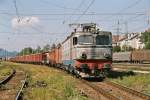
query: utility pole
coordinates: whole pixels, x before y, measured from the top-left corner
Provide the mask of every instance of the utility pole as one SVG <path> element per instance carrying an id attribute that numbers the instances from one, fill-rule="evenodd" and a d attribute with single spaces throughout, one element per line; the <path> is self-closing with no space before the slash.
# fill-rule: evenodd
<path id="1" fill-rule="evenodd" d="M 6 49 L 4 49 L 5 53 L 4 56 L 5 54 L 5 62 L 6 60 Z"/>
<path id="2" fill-rule="evenodd" d="M 116 31 L 117 36 L 117 40 L 118 42 L 119 38 L 121 28 L 120 27 L 120 23 L 118 19 L 117 24 L 117 28 L 115 29 Z M 118 44 L 117 43 L 117 45 L 118 45 Z"/>
<path id="3" fill-rule="evenodd" d="M 120 33 L 121 28 L 120 30 L 120 23 L 118 19 L 117 24 L 117 30 L 116 28 L 117 32 L 117 35 L 121 34 Z"/>
<path id="4" fill-rule="evenodd" d="M 125 25 L 125 33 L 129 34 L 128 33 L 128 22 L 126 20 Z"/>
<path id="5" fill-rule="evenodd" d="M 149 25 L 150 23 L 150 6 L 149 8 L 150 4 L 150 1 L 148 0 L 147 1 L 147 7 L 146 11 L 147 21 L 147 25 Z"/>

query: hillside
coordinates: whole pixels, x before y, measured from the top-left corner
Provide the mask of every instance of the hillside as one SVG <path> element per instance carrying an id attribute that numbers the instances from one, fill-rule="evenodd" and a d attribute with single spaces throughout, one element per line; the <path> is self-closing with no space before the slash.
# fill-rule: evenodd
<path id="1" fill-rule="evenodd" d="M 5 56 L 10 57 L 12 57 L 16 55 L 18 53 L 15 51 L 11 52 L 3 49 L 1 47 L 0 49 L 0 57 L 7 57 Z"/>

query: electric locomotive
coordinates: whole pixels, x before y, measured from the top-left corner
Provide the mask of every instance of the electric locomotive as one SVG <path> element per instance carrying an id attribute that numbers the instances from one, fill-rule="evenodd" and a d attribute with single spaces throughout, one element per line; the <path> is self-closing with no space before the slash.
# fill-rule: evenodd
<path id="1" fill-rule="evenodd" d="M 78 27 L 74 29 L 74 33 L 73 31 L 70 36 L 68 36 L 66 40 L 62 42 L 61 46 L 62 56 L 61 54 L 62 60 L 62 64 L 64 65 L 68 65 L 64 68 L 70 72 L 82 77 L 82 78 L 97 77 L 103 77 L 111 71 L 112 67 L 112 36 L 111 32 L 104 31 L 100 31 L 97 27 L 95 23 L 85 23 L 83 24 L 78 24 Z"/>

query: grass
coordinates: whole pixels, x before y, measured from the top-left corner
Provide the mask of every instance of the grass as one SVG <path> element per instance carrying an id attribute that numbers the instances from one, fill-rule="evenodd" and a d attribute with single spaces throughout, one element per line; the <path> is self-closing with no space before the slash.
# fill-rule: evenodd
<path id="1" fill-rule="evenodd" d="M 123 74 L 125 75 L 120 76 L 122 77 L 110 78 L 110 80 L 111 80 L 118 83 L 134 89 L 138 91 L 142 92 L 146 94 L 149 94 L 150 96 L 150 74 L 135 74 L 129 75 L 131 74 L 127 75 Z"/>
<path id="2" fill-rule="evenodd" d="M 4 65 L 0 64 L 0 79 L 1 79 L 10 74 L 12 70 L 11 69 L 9 66 Z"/>
<path id="3" fill-rule="evenodd" d="M 76 83 L 76 79 L 69 75 L 64 72 L 61 71 L 53 68 L 49 68 L 45 66 L 35 65 L 23 64 L 19 64 L 13 63 L 3 62 L 4 65 L 14 66 L 12 67 L 17 68 L 25 70 L 29 75 L 28 82 L 29 82 L 28 86 L 25 91 L 24 94 L 24 100 L 87 100 L 88 98 L 83 96 L 77 91 L 75 87 Z"/>

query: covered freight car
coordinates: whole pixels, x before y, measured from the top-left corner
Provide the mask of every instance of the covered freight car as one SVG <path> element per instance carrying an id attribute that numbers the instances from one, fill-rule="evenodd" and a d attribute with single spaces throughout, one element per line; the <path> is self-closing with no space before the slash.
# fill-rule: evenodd
<path id="1" fill-rule="evenodd" d="M 132 62 L 135 63 L 150 63 L 150 50 L 141 50 L 137 51 L 133 51 L 131 57 L 132 55 Z"/>
<path id="2" fill-rule="evenodd" d="M 44 65 L 45 64 L 52 66 L 59 66 L 59 68 L 62 62 L 61 59 L 62 52 L 61 49 L 61 45 L 59 44 L 58 46 L 52 49 L 48 52 L 47 53 L 43 53 L 44 55 L 44 59 L 43 57 L 44 61 Z"/>
<path id="3" fill-rule="evenodd" d="M 116 62 L 131 62 L 131 53 L 133 52 L 116 52 L 118 53 L 113 53 L 113 61 Z"/>
<path id="4" fill-rule="evenodd" d="M 38 64 L 42 64 L 43 60 L 43 53 L 38 53 L 36 54 L 31 54 L 27 55 L 17 56 L 15 58 L 11 58 L 10 61 L 21 63 L 29 63 Z"/>

